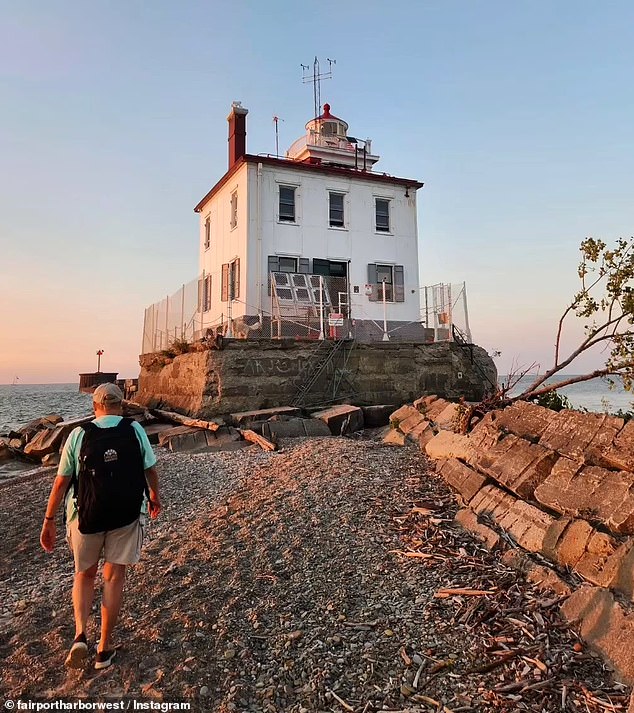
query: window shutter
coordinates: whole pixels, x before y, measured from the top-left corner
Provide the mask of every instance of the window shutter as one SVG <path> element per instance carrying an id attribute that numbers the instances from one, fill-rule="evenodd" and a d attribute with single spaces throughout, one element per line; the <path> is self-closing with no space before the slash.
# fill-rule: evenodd
<path id="1" fill-rule="evenodd" d="M 234 290 L 233 299 L 239 299 L 240 295 L 240 258 L 237 258 L 234 262 Z"/>
<path id="2" fill-rule="evenodd" d="M 394 284 L 394 294 L 396 302 L 405 302 L 404 277 L 404 266 L 400 265 L 395 265 L 393 270 Z"/>
<path id="3" fill-rule="evenodd" d="M 267 277 L 268 293 L 270 296 L 271 292 L 271 272 L 279 272 L 279 256 L 268 256 L 268 264 Z"/>
<path id="4" fill-rule="evenodd" d="M 222 264 L 221 283 L 221 301 L 226 302 L 228 301 L 228 294 L 229 272 L 229 264 Z"/>
<path id="5" fill-rule="evenodd" d="M 198 300 L 197 311 L 202 313 L 203 309 L 203 303 L 204 281 L 205 279 L 203 271 L 203 275 L 198 281 Z"/>
<path id="6" fill-rule="evenodd" d="M 309 262 L 309 258 L 299 258 L 299 273 L 304 274 L 309 274 L 309 269 L 310 265 Z"/>
<path id="7" fill-rule="evenodd" d="M 371 285 L 372 289 L 371 293 L 368 297 L 370 301 L 378 301 L 378 281 L 377 268 L 376 264 L 368 264 L 368 284 Z"/>

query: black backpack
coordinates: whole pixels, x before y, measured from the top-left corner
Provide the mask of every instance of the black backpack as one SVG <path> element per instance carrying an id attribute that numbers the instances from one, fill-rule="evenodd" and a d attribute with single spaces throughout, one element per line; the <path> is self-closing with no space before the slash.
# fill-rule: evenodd
<path id="1" fill-rule="evenodd" d="M 77 501 L 79 531 L 83 534 L 90 534 L 117 529 L 130 524 L 140 516 L 144 493 L 148 492 L 144 471 L 141 447 L 132 424 L 132 419 L 122 418 L 117 427 L 101 428 L 91 422 L 83 425 L 84 434 L 79 456 L 79 473 L 72 483 Z"/>

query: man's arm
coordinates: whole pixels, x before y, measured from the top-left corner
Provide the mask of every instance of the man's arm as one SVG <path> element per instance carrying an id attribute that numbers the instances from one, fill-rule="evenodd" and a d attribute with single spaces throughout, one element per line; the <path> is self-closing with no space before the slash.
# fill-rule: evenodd
<path id="1" fill-rule="evenodd" d="M 159 514 L 162 508 L 159 492 L 159 487 L 158 474 L 155 467 L 153 465 L 152 467 L 145 469 L 145 475 L 149 490 L 149 495 L 150 497 L 148 509 L 151 518 L 156 518 Z"/>
<path id="2" fill-rule="evenodd" d="M 64 497 L 69 481 L 68 477 L 58 475 L 55 479 L 49 497 L 40 537 L 40 543 L 45 551 L 51 553 L 53 550 L 56 538 L 56 527 L 55 518 L 57 510 Z"/>

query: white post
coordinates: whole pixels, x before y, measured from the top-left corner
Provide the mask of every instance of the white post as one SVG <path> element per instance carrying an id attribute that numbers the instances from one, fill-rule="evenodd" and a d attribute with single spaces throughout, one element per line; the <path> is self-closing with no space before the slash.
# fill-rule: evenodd
<path id="1" fill-rule="evenodd" d="M 466 335 L 469 343 L 472 343 L 472 337 L 470 329 L 469 321 L 467 300 L 466 289 L 466 282 L 463 282 L 463 297 L 465 320 L 465 325 Z"/>
<path id="2" fill-rule="evenodd" d="M 382 341 L 389 341 L 389 337 L 387 325 L 387 313 L 386 290 L 386 282 L 383 278 L 382 285 L 382 290 L 383 312 L 383 337 Z"/>
<path id="3" fill-rule="evenodd" d="M 157 349 L 156 339 L 157 333 L 157 321 L 156 317 L 157 307 L 156 303 L 153 303 L 152 308 L 152 318 L 151 322 L 152 326 L 152 353 L 156 353 Z"/>
<path id="4" fill-rule="evenodd" d="M 185 284 L 183 284 L 182 287 L 181 311 L 181 340 L 184 339 L 185 333 L 184 317 L 185 305 Z"/>
<path id="5" fill-rule="evenodd" d="M 169 295 L 166 298 L 166 304 L 165 327 L 165 337 L 166 341 L 165 348 L 167 349 L 169 346 L 169 321 L 168 323 L 169 315 Z"/>
<path id="6" fill-rule="evenodd" d="M 320 291 L 319 307 L 320 311 L 320 328 L 319 339 L 323 341 L 325 337 L 324 332 L 324 321 L 323 298 L 323 277 L 324 276 L 320 275 L 319 283 Z"/>

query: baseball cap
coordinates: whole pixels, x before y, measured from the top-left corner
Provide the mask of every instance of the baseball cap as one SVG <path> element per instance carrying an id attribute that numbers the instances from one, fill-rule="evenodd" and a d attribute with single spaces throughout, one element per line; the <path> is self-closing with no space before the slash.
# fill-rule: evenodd
<path id="1" fill-rule="evenodd" d="M 113 404 L 122 402 L 124 397 L 122 392 L 116 384 L 112 383 L 105 383 L 97 386 L 93 393 L 93 402 L 97 404 L 104 405 Z"/>

